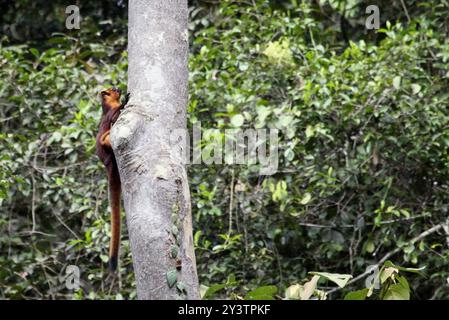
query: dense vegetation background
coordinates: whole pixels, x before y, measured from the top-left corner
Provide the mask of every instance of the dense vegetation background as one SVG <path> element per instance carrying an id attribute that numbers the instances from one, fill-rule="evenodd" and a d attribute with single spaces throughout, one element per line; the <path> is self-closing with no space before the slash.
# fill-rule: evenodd
<path id="1" fill-rule="evenodd" d="M 389 260 L 402 267 L 425 268 L 421 273 L 392 274 L 406 270 L 388 263 L 388 287 L 370 298 L 406 298 L 403 288 L 415 299 L 449 299 L 449 228 L 434 228 L 448 220 L 449 172 L 449 18 L 447 1 L 280 0 L 276 1 L 203 1 L 190 1 L 190 85 L 189 126 L 201 120 L 202 128 L 280 128 L 280 170 L 273 176 L 258 176 L 258 166 L 193 165 L 189 167 L 198 272 L 205 297 L 238 298 L 304 296 L 304 282 L 315 283 L 318 298 L 337 287 L 330 276 L 312 277 L 311 270 L 357 276 L 390 253 Z M 100 114 L 98 91 L 105 86 L 117 85 L 126 90 L 127 57 L 126 53 L 127 1 L 73 1 L 81 7 L 81 30 L 65 30 L 67 1 L 19 1 L 1 1 L 0 91 L 0 298 L 24 299 L 41 298 L 64 299 L 79 298 L 134 299 L 135 291 L 130 252 L 125 228 L 119 279 L 108 278 L 106 267 L 109 229 L 106 177 L 94 153 L 95 135 Z M 81 269 L 82 288 L 75 293 L 64 287 L 65 267 L 75 265 Z M 374 3 L 380 7 L 381 30 L 365 29 L 366 7 Z M 342 299 L 346 292 L 366 288 L 362 280 L 330 293 L 327 298 Z M 204 137 L 203 145 L 213 143 Z"/>

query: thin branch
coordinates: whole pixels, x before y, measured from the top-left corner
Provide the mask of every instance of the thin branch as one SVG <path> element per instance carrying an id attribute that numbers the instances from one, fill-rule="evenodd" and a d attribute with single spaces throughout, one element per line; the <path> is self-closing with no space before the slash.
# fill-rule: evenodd
<path id="1" fill-rule="evenodd" d="M 60 223 L 77 239 L 81 239 L 80 238 L 75 231 L 72 230 L 68 225 L 64 223 L 63 219 L 53 210 L 52 211 L 53 214 L 59 222 Z"/>
<path id="2" fill-rule="evenodd" d="M 229 213 L 229 222 L 228 237 L 226 240 L 226 242 L 228 242 L 232 232 L 232 218 L 234 191 L 235 176 L 234 169 L 232 169 L 232 176 L 230 188 L 230 194 Z"/>
<path id="3" fill-rule="evenodd" d="M 404 10 L 406 16 L 409 23 L 411 22 L 411 18 L 410 17 L 406 6 L 404 2 L 404 0 L 401 0 L 401 3 Z"/>
<path id="4" fill-rule="evenodd" d="M 54 234 L 45 233 L 40 231 L 32 230 L 28 231 L 19 232 L 18 235 L 29 236 L 35 235 L 37 234 L 50 237 L 56 237 L 56 235 Z"/>
<path id="5" fill-rule="evenodd" d="M 30 232 L 34 233 L 36 230 L 36 215 L 35 211 L 36 203 L 36 182 L 34 172 L 31 173 L 32 183 L 32 200 L 31 205 L 32 225 L 32 231 Z M 37 156 L 38 152 L 36 152 L 33 158 L 33 166 L 36 166 L 37 162 Z"/>
<path id="6" fill-rule="evenodd" d="M 448 219 L 446 224 L 443 225 L 443 229 L 446 234 L 446 242 L 449 248 L 449 219 Z"/>
<path id="7" fill-rule="evenodd" d="M 358 226 L 354 224 L 334 225 L 328 225 L 318 224 L 303 222 L 299 222 L 298 225 L 301 226 L 309 227 L 314 228 L 353 228 Z M 421 218 L 426 217 L 429 215 L 427 214 L 422 214 L 420 215 L 416 215 L 416 216 L 394 219 L 382 221 L 380 223 L 381 225 L 397 223 L 398 222 L 402 222 L 409 221 Z M 374 223 L 367 223 L 366 226 L 370 226 L 375 224 Z"/>

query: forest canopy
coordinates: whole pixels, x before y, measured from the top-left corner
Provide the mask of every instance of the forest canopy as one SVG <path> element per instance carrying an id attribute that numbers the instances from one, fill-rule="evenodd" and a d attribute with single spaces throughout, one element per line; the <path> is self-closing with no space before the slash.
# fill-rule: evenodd
<path id="1" fill-rule="evenodd" d="M 266 128 L 279 129 L 279 164 L 273 175 L 259 175 L 259 165 L 192 164 L 188 166 L 198 274 L 204 299 L 304 298 L 303 285 L 313 283 L 315 298 L 341 299 L 366 297 L 364 278 L 351 282 L 373 265 L 389 275 L 381 281 L 390 285 L 369 295 L 373 299 L 448 299 L 449 210 L 449 21 L 447 1 L 374 1 L 380 11 L 380 29 L 366 30 L 367 8 L 373 1 L 356 0 L 198 1 L 189 1 L 189 81 L 188 128 L 200 123 L 202 130 L 219 129 L 218 139 L 224 139 L 224 129 Z M 100 116 L 99 91 L 106 86 L 118 86 L 126 93 L 127 73 L 127 1 L 76 1 L 81 10 L 81 29 L 66 30 L 66 1 L 0 1 L 0 206 L 0 299 L 136 299 L 136 293 L 129 242 L 124 232 L 118 281 L 109 281 L 105 265 L 110 231 L 106 177 L 95 153 L 95 134 Z M 60 285 L 68 265 L 77 265 L 81 271 L 81 288 L 75 292 Z M 203 147 L 213 144 L 216 138 L 205 134 L 201 143 Z"/>

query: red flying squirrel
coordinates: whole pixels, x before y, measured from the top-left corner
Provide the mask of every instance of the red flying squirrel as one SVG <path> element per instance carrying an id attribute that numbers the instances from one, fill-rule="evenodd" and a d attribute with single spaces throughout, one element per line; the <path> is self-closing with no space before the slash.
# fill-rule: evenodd
<path id="1" fill-rule="evenodd" d="M 111 208 L 111 237 L 109 251 L 109 268 L 112 272 L 116 270 L 118 261 L 118 255 L 120 240 L 120 206 L 121 184 L 119 172 L 114 154 L 112 148 L 110 140 L 110 129 L 116 121 L 121 111 L 126 104 L 120 102 L 121 92 L 118 88 L 110 88 L 101 92 L 102 104 L 103 110 L 99 126 L 99 131 L 96 138 L 96 153 L 105 166 L 107 172 L 109 187 L 109 197 Z"/>

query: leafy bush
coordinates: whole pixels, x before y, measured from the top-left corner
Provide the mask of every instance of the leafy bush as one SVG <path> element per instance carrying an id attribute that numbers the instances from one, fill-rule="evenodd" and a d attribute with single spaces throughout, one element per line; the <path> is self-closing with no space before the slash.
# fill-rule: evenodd
<path id="1" fill-rule="evenodd" d="M 0 216 L 2 235 L 0 239 L 0 272 L 1 296 L 12 298 L 43 297 L 61 298 L 72 296 L 71 292 L 60 288 L 60 280 L 67 265 L 78 265 L 86 275 L 85 279 L 91 287 L 104 286 L 103 280 L 107 274 L 101 262 L 107 261 L 107 246 L 109 226 L 107 215 L 107 185 L 103 170 L 94 155 L 96 129 L 100 114 L 97 94 L 104 83 L 123 83 L 126 69 L 126 53 L 114 64 L 97 63 L 99 57 L 116 56 L 107 44 L 100 43 L 81 46 L 78 40 L 67 38 L 56 38 L 57 46 L 43 52 L 24 46 L 1 47 L 1 109 L 2 129 L 0 149 L 1 153 L 2 180 L 0 194 L 2 205 Z M 95 296 L 92 290 L 91 297 L 110 297 L 109 288 Z M 130 294 L 132 278 L 125 278 L 131 284 L 121 294 Z M 129 251 L 127 241 L 124 242 L 125 254 Z M 129 256 L 123 266 L 130 266 Z"/>

